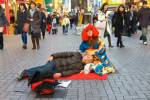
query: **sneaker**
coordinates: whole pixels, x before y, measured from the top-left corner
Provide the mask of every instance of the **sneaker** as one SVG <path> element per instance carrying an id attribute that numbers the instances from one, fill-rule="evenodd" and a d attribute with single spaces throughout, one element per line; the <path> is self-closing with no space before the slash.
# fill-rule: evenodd
<path id="1" fill-rule="evenodd" d="M 147 42 L 142 43 L 145 45 L 147 45 Z"/>
<path id="2" fill-rule="evenodd" d="M 142 44 L 144 42 L 141 40 L 138 42 Z"/>

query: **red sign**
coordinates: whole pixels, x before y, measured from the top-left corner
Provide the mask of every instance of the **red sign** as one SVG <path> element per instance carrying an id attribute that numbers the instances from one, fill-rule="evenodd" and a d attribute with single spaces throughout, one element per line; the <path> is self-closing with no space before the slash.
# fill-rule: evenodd
<path id="1" fill-rule="evenodd" d="M 17 3 L 26 3 L 26 0 L 16 0 Z"/>
<path id="2" fill-rule="evenodd" d="M 4 2 L 4 0 L 0 0 L 0 4 L 3 4 Z"/>

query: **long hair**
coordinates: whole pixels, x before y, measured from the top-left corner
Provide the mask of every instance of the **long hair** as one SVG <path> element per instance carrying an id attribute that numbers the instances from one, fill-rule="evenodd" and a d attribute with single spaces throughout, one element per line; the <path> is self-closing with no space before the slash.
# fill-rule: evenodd
<path id="1" fill-rule="evenodd" d="M 26 7 L 25 3 L 20 3 L 19 6 L 19 12 L 21 12 L 21 11 L 20 7 L 23 6 L 25 11 L 27 11 L 27 7 Z"/>
<path id="2" fill-rule="evenodd" d="M 106 13 L 108 9 L 105 11 L 104 10 L 105 6 L 109 4 L 108 3 L 104 3 L 100 9 L 102 12 Z"/>
<path id="3" fill-rule="evenodd" d="M 124 8 L 124 11 L 121 13 L 125 13 L 125 7 L 125 6 L 121 4 L 122 5 L 119 5 L 117 12 L 118 12 L 120 13 L 120 9 L 121 7 Z"/>

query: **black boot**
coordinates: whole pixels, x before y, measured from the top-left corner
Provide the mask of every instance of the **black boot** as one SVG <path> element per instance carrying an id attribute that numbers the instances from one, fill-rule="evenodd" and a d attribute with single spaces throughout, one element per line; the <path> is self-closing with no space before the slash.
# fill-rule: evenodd
<path id="1" fill-rule="evenodd" d="M 2 51 L 4 47 L 3 40 L 3 34 L 4 33 L 0 32 L 0 48 Z"/>
<path id="2" fill-rule="evenodd" d="M 125 47 L 122 42 L 121 40 L 120 47 L 121 48 Z"/>

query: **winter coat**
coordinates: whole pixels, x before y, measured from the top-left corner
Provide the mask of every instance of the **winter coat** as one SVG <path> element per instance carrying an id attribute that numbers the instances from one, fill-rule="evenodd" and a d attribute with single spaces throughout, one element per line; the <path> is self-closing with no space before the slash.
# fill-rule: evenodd
<path id="1" fill-rule="evenodd" d="M 110 19 L 107 19 L 106 21 L 106 16 L 107 18 L 106 14 L 101 11 L 98 13 L 98 20 L 96 24 L 97 29 L 98 28 L 100 33 L 102 37 L 106 35 L 106 34 L 110 34 L 111 36 L 112 32 L 112 24 Z M 102 24 L 104 25 L 101 25 Z M 108 33 L 105 33 L 106 32 Z"/>
<path id="2" fill-rule="evenodd" d="M 27 20 L 28 19 L 30 22 L 30 32 L 28 32 L 32 35 L 36 36 L 40 36 L 41 31 L 40 26 L 40 14 L 36 9 L 35 11 L 32 18 L 31 14 L 29 9 Z M 33 19 L 33 21 L 29 20 L 32 19 Z"/>
<path id="3" fill-rule="evenodd" d="M 56 64 L 56 71 L 57 73 L 61 73 L 63 77 L 64 76 L 71 75 L 77 73 L 79 73 L 83 68 L 84 70 L 84 64 L 82 62 L 82 54 L 81 56 L 80 52 L 62 52 L 60 53 L 53 54 L 50 56 L 53 56 L 53 60 Z"/>
<path id="4" fill-rule="evenodd" d="M 113 17 L 113 25 L 115 29 L 115 35 L 116 37 L 120 36 L 123 32 L 124 28 L 124 23 L 125 13 L 121 14 L 120 12 L 116 12 Z"/>
<path id="5" fill-rule="evenodd" d="M 48 16 L 47 19 L 47 24 L 51 24 L 50 25 L 52 24 L 52 20 L 51 16 Z"/>
<path id="6" fill-rule="evenodd" d="M 40 22 L 41 28 L 46 29 L 46 16 L 44 12 L 40 12 Z"/>
<path id="7" fill-rule="evenodd" d="M 150 25 L 150 8 L 141 8 L 138 13 L 139 15 L 139 22 L 141 27 L 148 27 L 146 26 Z"/>
<path id="8" fill-rule="evenodd" d="M 17 14 L 17 23 L 16 21 L 17 27 L 17 31 L 18 33 L 16 34 L 22 34 L 23 32 L 23 28 L 24 24 L 27 20 L 27 11 L 22 12 L 18 11 Z"/>
<path id="9" fill-rule="evenodd" d="M 3 9 L 0 9 L 0 27 L 5 27 L 3 26 L 9 25 L 8 21 L 6 17 Z"/>

